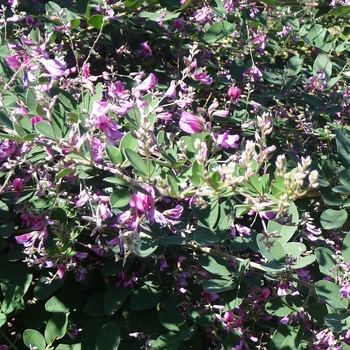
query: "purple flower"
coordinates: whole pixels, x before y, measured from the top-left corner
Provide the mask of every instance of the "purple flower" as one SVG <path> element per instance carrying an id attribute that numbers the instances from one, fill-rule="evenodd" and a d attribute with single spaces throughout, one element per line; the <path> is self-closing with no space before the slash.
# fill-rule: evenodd
<path id="1" fill-rule="evenodd" d="M 179 123 L 180 128 L 185 132 L 192 134 L 202 132 L 204 129 L 204 120 L 185 111 L 183 111 L 180 118 Z"/>
<path id="2" fill-rule="evenodd" d="M 58 60 L 59 59 L 48 59 L 42 58 L 40 61 L 44 66 L 46 68 L 50 75 L 53 79 L 57 79 L 65 75 L 66 67 L 66 63 Z"/>
<path id="3" fill-rule="evenodd" d="M 8 66 L 14 69 L 14 70 L 18 70 L 21 66 L 20 55 L 16 54 L 15 55 L 9 56 L 6 57 L 5 61 L 7 65 Z"/>
<path id="4" fill-rule="evenodd" d="M 148 42 L 144 42 L 140 44 L 140 49 L 135 52 L 137 58 L 138 57 L 143 57 L 148 58 L 153 56 L 151 48 L 148 44 Z"/>
<path id="5" fill-rule="evenodd" d="M 255 66 L 252 67 L 243 73 L 244 78 L 245 77 L 249 77 L 249 79 L 251 82 L 255 82 L 259 81 L 262 76 L 262 74 L 260 70 Z"/>
<path id="6" fill-rule="evenodd" d="M 340 292 L 342 296 L 342 298 L 348 299 L 350 295 L 350 283 L 346 283 L 340 290 Z"/>
<path id="7" fill-rule="evenodd" d="M 100 163 L 103 161 L 103 157 L 102 153 L 104 152 L 105 148 L 105 143 L 101 143 L 101 142 L 97 137 L 93 137 L 92 139 L 91 146 L 91 157 L 95 162 Z"/>
<path id="8" fill-rule="evenodd" d="M 207 85 L 211 85 L 213 81 L 214 80 L 210 77 L 204 72 L 196 74 L 193 74 L 193 79 L 199 81 L 204 84 Z"/>
<path id="9" fill-rule="evenodd" d="M 196 11 L 194 15 L 195 20 L 200 24 L 203 25 L 207 23 L 212 24 L 212 8 L 208 6 L 204 6 L 204 7 Z"/>
<path id="10" fill-rule="evenodd" d="M 214 135 L 214 138 L 217 143 L 218 144 L 222 147 L 225 148 L 229 148 L 238 149 L 239 145 L 239 135 L 228 135 L 227 131 L 223 134 L 218 134 Z"/>

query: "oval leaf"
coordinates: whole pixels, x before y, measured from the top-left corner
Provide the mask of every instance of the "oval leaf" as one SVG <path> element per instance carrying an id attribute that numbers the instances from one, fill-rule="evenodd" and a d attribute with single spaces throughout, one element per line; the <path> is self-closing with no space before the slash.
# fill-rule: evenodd
<path id="1" fill-rule="evenodd" d="M 66 334 L 68 322 L 68 315 L 64 313 L 58 313 L 52 316 L 52 317 L 47 324 L 45 330 L 45 338 L 48 344 L 52 342 L 52 341 L 56 339 L 60 339 Z"/>
<path id="2" fill-rule="evenodd" d="M 316 287 L 315 290 L 318 297 L 325 301 L 332 307 L 336 310 L 344 311 L 347 309 L 348 305 L 348 300 L 346 299 L 342 299 L 340 291 L 340 287 L 331 281 L 321 280 L 316 283 Z"/>
<path id="3" fill-rule="evenodd" d="M 23 335 L 23 339 L 24 343 L 28 348 L 32 348 L 36 347 L 37 349 L 38 350 L 44 350 L 46 346 L 46 343 L 44 338 L 42 334 L 35 330 L 29 329 L 28 329 L 24 331 Z"/>
<path id="4" fill-rule="evenodd" d="M 114 323 L 106 323 L 99 332 L 96 341 L 96 350 L 114 350 L 118 349 L 120 341 L 120 334 L 118 326 Z"/>
<path id="5" fill-rule="evenodd" d="M 322 213 L 320 218 L 320 222 L 323 228 L 328 230 L 342 227 L 343 225 L 346 221 L 348 217 L 348 215 L 345 209 L 340 210 L 328 209 Z"/>
<path id="6" fill-rule="evenodd" d="M 135 311 L 138 311 L 150 309 L 154 307 L 159 301 L 162 295 L 162 291 L 158 291 L 150 287 L 145 285 L 135 291 L 131 298 L 130 305 L 131 309 Z"/>

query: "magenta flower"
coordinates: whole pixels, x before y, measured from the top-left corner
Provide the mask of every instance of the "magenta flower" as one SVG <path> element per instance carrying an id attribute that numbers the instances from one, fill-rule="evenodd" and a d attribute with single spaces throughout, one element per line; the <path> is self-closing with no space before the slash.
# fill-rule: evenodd
<path id="1" fill-rule="evenodd" d="M 149 186 L 145 186 L 144 189 L 150 194 L 148 195 L 147 195 L 141 192 L 138 192 L 132 195 L 131 196 L 129 204 L 131 209 L 131 213 L 136 217 L 140 217 L 145 214 L 146 219 L 153 223 L 155 215 L 154 202 L 155 193 L 153 187 Z"/>
<path id="2" fill-rule="evenodd" d="M 228 96 L 229 96 L 231 101 L 233 100 L 238 101 L 241 96 L 241 89 L 238 88 L 234 86 L 233 86 L 229 88 L 228 92 Z"/>
<path id="3" fill-rule="evenodd" d="M 149 90 L 153 88 L 157 85 L 158 81 L 156 77 L 152 72 L 140 85 L 135 88 L 135 91 L 145 91 Z"/>
<path id="4" fill-rule="evenodd" d="M 179 123 L 180 128 L 185 132 L 192 134 L 197 133 L 199 133 L 205 130 L 204 125 L 204 120 L 185 111 L 183 111 L 180 118 Z"/>
<path id="5" fill-rule="evenodd" d="M 43 118 L 39 116 L 35 116 L 31 118 L 30 117 L 30 121 L 33 126 L 39 122 L 42 122 L 43 120 Z"/>

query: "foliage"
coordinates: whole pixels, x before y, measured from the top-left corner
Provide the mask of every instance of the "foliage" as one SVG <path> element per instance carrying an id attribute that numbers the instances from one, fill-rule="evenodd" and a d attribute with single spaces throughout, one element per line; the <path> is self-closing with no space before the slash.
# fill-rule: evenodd
<path id="1" fill-rule="evenodd" d="M 344 1 L 307 2 L 214 0 L 209 2 L 168 0 L 156 1 L 128 0 L 118 2 L 93 0 L 53 1 L 10 0 L 0 11 L 0 261 L 1 312 L 0 317 L 0 349 L 233 349 L 348 349 L 350 345 L 350 237 L 348 220 L 350 185 L 349 77 L 349 9 Z"/>

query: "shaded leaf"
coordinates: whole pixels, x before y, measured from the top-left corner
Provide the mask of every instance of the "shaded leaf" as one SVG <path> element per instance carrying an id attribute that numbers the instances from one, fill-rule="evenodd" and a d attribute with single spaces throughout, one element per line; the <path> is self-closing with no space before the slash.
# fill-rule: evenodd
<path id="1" fill-rule="evenodd" d="M 118 326 L 114 323 L 106 323 L 101 329 L 98 334 L 96 341 L 96 350 L 114 350 L 118 349 L 120 341 L 120 334 Z"/>

